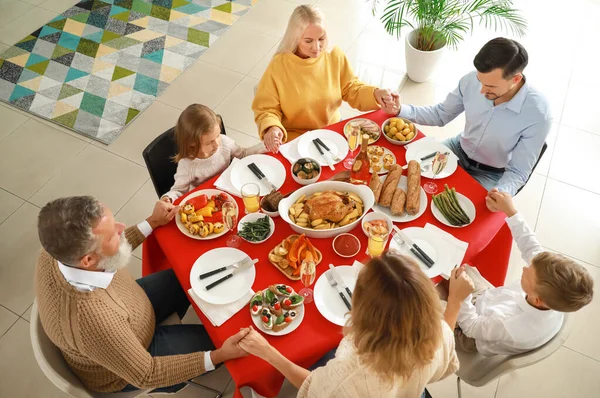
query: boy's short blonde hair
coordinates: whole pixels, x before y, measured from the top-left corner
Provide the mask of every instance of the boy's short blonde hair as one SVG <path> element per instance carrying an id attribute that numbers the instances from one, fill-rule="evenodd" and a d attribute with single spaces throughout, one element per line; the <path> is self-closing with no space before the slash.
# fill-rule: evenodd
<path id="1" fill-rule="evenodd" d="M 581 265 L 563 255 L 549 252 L 542 252 L 534 257 L 531 264 L 535 271 L 537 284 L 535 288 L 536 292 L 545 305 L 554 310 L 562 312 L 573 312 L 578 310 L 590 303 L 593 297 L 593 280 L 589 272 Z"/>

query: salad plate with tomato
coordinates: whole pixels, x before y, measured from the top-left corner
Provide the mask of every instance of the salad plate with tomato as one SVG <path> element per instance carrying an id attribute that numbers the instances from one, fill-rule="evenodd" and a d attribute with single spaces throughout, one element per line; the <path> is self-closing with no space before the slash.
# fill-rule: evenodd
<path id="1" fill-rule="evenodd" d="M 304 317 L 304 299 L 301 295 L 297 294 L 291 286 L 284 284 L 273 284 L 262 290 L 257 291 L 250 301 L 249 308 L 252 319 L 256 327 L 266 334 L 277 336 L 286 335 L 296 330 L 301 323 Z"/>
<path id="2" fill-rule="evenodd" d="M 191 238 L 201 240 L 208 240 L 217 238 L 225 234 L 228 230 L 223 220 L 222 209 L 223 203 L 227 201 L 235 202 L 232 196 L 220 190 L 214 189 L 205 189 L 193 192 L 189 195 L 179 204 L 180 208 L 178 216 L 176 218 L 176 224 L 179 230 L 185 235 Z M 236 203 L 237 214 L 239 214 L 239 210 Z"/>

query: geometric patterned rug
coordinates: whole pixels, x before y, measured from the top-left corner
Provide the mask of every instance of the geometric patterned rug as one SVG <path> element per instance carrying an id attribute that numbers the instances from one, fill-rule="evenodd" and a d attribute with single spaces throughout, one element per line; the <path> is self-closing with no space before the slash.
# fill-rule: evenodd
<path id="1" fill-rule="evenodd" d="M 159 95 L 242 15 L 246 13 L 257 0 L 86 0 L 77 4 L 0 54 L 0 100 L 19 108 L 107 144 L 113 141 L 131 121 L 153 102 Z"/>

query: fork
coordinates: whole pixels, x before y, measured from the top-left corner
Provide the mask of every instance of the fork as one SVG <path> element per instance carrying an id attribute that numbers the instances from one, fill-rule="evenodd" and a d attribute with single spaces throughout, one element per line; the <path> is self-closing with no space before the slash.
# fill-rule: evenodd
<path id="1" fill-rule="evenodd" d="M 222 267 L 199 275 L 199 279 L 204 279 L 211 276 L 216 274 L 227 270 L 233 267 L 238 268 L 244 268 L 251 265 L 249 263 L 254 261 L 251 258 L 247 257 L 242 260 Z"/>
<path id="2" fill-rule="evenodd" d="M 351 305 L 347 299 L 344 295 L 342 291 L 334 277 L 330 272 L 326 272 L 325 275 L 330 285 L 336 289 L 344 302 L 349 311 L 350 309 L 351 311 Z"/>

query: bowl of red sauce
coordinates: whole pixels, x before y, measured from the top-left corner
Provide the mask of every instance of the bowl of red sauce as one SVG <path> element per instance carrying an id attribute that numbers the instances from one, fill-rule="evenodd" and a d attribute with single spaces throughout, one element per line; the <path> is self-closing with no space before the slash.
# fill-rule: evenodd
<path id="1" fill-rule="evenodd" d="M 359 253 L 361 246 L 359 239 L 355 236 L 349 233 L 343 233 L 334 238 L 332 245 L 335 252 L 341 257 L 350 258 L 355 256 Z"/>

